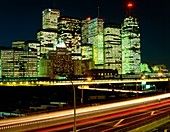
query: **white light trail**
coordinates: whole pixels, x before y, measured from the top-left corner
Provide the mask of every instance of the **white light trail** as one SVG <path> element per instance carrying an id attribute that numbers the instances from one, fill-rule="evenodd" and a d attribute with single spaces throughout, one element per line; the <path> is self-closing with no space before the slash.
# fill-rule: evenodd
<path id="1" fill-rule="evenodd" d="M 115 108 L 121 106 L 135 105 L 135 104 L 139 103 L 152 101 L 157 100 L 168 98 L 170 97 L 170 93 L 165 93 L 167 94 L 157 95 L 155 96 L 142 98 L 136 99 L 125 101 L 113 103 L 106 104 L 95 106 L 91 106 L 83 108 L 77 108 L 76 110 L 76 114 L 83 114 L 97 111 L 110 109 L 111 108 Z M 67 118 L 69 116 L 73 116 L 74 114 L 72 109 L 68 110 L 61 111 L 55 112 L 54 112 L 43 114 L 36 115 L 25 117 L 11 119 L 1 120 L 0 123 L 0 127 L 4 126 L 5 125 L 11 125 L 19 123 L 24 123 L 34 121 L 38 121 L 46 119 L 57 118 Z"/>

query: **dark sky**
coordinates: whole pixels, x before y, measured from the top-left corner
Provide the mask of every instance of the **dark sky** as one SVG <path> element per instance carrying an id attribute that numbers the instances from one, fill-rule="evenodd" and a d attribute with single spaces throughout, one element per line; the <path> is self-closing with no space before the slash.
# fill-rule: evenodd
<path id="1" fill-rule="evenodd" d="M 11 47 L 11 42 L 18 40 L 36 40 L 36 34 L 37 30 L 41 28 L 41 19 L 42 11 L 46 8 L 51 8 L 55 7 L 61 11 L 61 15 L 68 16 L 84 18 L 91 16 L 91 18 L 97 17 L 97 7 L 99 2 L 100 10 L 100 17 L 104 18 L 105 22 L 122 23 L 125 16 L 125 5 L 128 0 L 54 0 L 37 0 L 1 0 L 0 9 L 1 16 L 0 23 L 0 46 L 6 46 Z M 170 52 L 170 42 L 169 44 L 170 36 L 169 32 L 170 28 L 170 11 L 169 4 L 168 0 L 164 1 L 150 0 L 133 0 L 135 3 L 135 13 L 139 21 L 140 30 L 141 36 L 141 42 L 142 62 L 145 62 L 153 64 L 158 64 L 162 63 L 167 65 L 170 69 L 170 60 L 169 56 Z"/>

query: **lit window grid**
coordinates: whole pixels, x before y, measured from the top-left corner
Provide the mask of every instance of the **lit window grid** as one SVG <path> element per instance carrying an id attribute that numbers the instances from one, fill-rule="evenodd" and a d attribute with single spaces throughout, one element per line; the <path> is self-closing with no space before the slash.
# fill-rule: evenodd
<path id="1" fill-rule="evenodd" d="M 80 54 L 80 56 L 73 56 L 72 59 L 74 60 L 81 59 L 81 33 L 80 35 L 81 31 L 81 21 L 77 19 L 71 18 L 66 18 L 62 17 L 59 21 L 58 29 L 59 31 L 59 35 L 66 45 L 68 51 L 71 51 L 71 53 Z"/>
<path id="2" fill-rule="evenodd" d="M 105 52 L 105 68 L 108 69 L 117 69 L 119 74 L 121 74 L 121 62 L 122 64 L 121 59 L 121 37 L 120 28 L 108 27 L 107 26 L 104 30 Z"/>
<path id="3" fill-rule="evenodd" d="M 56 32 L 52 32 L 48 31 L 50 32 L 41 31 L 37 33 L 37 38 L 39 42 L 40 40 L 41 46 L 40 47 L 41 51 L 39 51 L 43 54 L 46 54 L 48 51 L 53 50 L 54 50 L 54 45 L 57 41 L 57 33 Z M 49 45 L 53 45 L 51 46 L 49 48 Z"/>
<path id="4" fill-rule="evenodd" d="M 122 73 L 124 74 L 132 72 L 137 73 L 141 72 L 140 71 L 141 56 L 140 53 L 140 36 L 139 32 L 133 31 L 134 28 L 138 29 L 139 28 L 138 26 L 137 19 L 132 17 L 127 17 L 129 18 L 125 18 L 124 23 L 122 27 Z"/>
<path id="5" fill-rule="evenodd" d="M 42 28 L 45 29 L 57 29 L 58 21 L 59 16 L 60 18 L 60 11 L 55 9 L 47 9 L 43 11 L 42 14 Z"/>
<path id="6" fill-rule="evenodd" d="M 37 55 L 35 60 L 31 58 L 32 63 L 34 63 L 34 65 L 31 65 L 30 69 L 32 70 L 27 70 L 22 74 L 21 73 L 20 69 L 19 71 L 20 65 L 20 63 L 24 62 L 24 63 L 23 64 L 25 63 L 25 65 L 26 66 L 22 65 L 26 68 L 27 66 L 28 68 L 28 64 L 29 60 L 28 61 L 27 57 L 23 59 L 22 56 L 23 55 L 25 56 L 26 55 L 28 51 L 17 51 L 13 49 L 10 50 L 12 51 L 6 50 L 1 50 L 1 61 L 2 59 L 1 64 L 2 69 L 1 73 L 1 77 L 11 77 L 9 78 L 16 77 L 24 77 L 19 75 L 21 75 L 25 74 L 26 75 L 31 74 L 28 72 L 34 72 L 36 75 L 36 76 L 33 77 L 37 77 L 37 73 L 37 72 L 38 71 L 33 69 L 37 69 Z M 38 53 L 34 53 L 32 52 L 30 53 L 36 54 Z M 32 57 L 31 55 L 30 57 Z M 26 64 L 25 62 L 27 62 Z M 34 66 L 35 64 L 35 68 Z M 31 76 L 32 78 L 32 75 Z"/>

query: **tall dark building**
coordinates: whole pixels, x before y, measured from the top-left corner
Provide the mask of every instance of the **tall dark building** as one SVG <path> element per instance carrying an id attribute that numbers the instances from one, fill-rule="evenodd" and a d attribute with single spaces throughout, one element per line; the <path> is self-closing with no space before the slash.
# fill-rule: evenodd
<path id="1" fill-rule="evenodd" d="M 58 23 L 58 39 L 61 39 L 64 43 L 67 49 L 67 50 L 71 52 L 72 58 L 74 60 L 81 60 L 81 20 L 77 18 L 69 17 L 65 17 L 63 16 L 59 18 Z"/>

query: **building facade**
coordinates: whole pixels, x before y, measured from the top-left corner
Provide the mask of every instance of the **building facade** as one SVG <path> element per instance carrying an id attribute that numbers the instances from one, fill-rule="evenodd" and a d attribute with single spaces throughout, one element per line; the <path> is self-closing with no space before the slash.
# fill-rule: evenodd
<path id="1" fill-rule="evenodd" d="M 42 29 L 50 29 L 57 30 L 58 24 L 58 19 L 60 16 L 60 11 L 56 9 L 45 9 L 42 13 Z"/>
<path id="2" fill-rule="evenodd" d="M 58 41 L 57 30 L 46 29 L 42 29 L 38 31 L 37 34 L 37 39 L 40 43 L 40 52 L 41 56 L 46 56 L 50 50 L 56 50 L 55 43 Z"/>
<path id="3" fill-rule="evenodd" d="M 121 32 L 122 46 L 122 74 L 132 73 L 135 74 L 141 73 L 140 72 L 141 54 L 140 37 L 139 27 L 137 18 L 132 14 L 132 4 L 128 4 L 128 12 L 126 17 L 125 18 L 121 28 Z"/>
<path id="4" fill-rule="evenodd" d="M 92 19 L 88 18 L 84 20 L 82 20 L 81 32 L 82 36 L 82 60 L 92 60 L 93 56 L 92 54 L 93 50 L 92 52 L 92 47 L 93 45 L 92 44 L 88 42 L 88 28 L 89 24 L 87 23 Z"/>
<path id="5" fill-rule="evenodd" d="M 104 55 L 105 69 L 110 69 L 114 70 L 117 69 L 118 73 L 121 74 L 122 70 L 122 60 L 121 47 L 122 49 L 121 44 L 121 26 L 120 24 L 108 23 L 109 24 L 104 24 Z"/>
<path id="6" fill-rule="evenodd" d="M 88 23 L 88 43 L 91 44 L 92 44 L 92 60 L 94 61 L 95 67 L 99 69 L 104 68 L 104 40 L 103 29 L 104 23 L 103 19 L 96 18 L 91 20 Z"/>
<path id="7" fill-rule="evenodd" d="M 48 55 L 49 59 L 48 64 L 48 76 L 52 79 L 56 79 L 60 76 L 65 76 L 74 75 L 74 69 L 73 65 L 72 56 L 71 57 L 69 50 L 68 52 L 66 48 L 57 48 L 57 50 L 55 51 L 49 51 Z"/>
<path id="8" fill-rule="evenodd" d="M 58 38 L 62 40 L 64 42 L 67 49 L 67 50 L 71 52 L 72 58 L 74 60 L 81 60 L 81 20 L 77 18 L 65 17 L 63 16 L 59 18 L 58 27 Z"/>
<path id="9" fill-rule="evenodd" d="M 38 60 L 39 62 L 41 51 L 41 45 L 39 41 L 35 40 L 29 40 L 25 41 L 25 47 L 35 49 L 37 50 L 37 54 Z"/>
<path id="10" fill-rule="evenodd" d="M 30 48 L 26 49 L 18 48 L 1 48 L 0 50 L 1 64 L 0 62 L 1 72 L 1 77 L 4 78 L 14 78 L 31 77 L 37 77 L 38 73 L 38 67 L 37 54 L 37 50 L 35 49 Z"/>

